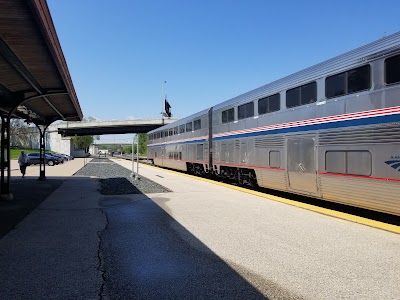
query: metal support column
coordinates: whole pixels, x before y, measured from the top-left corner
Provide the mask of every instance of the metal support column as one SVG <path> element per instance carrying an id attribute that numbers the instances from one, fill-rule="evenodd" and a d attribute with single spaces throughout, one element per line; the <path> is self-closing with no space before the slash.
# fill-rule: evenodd
<path id="1" fill-rule="evenodd" d="M 40 138 L 39 148 L 40 156 L 40 165 L 39 163 L 40 169 L 40 175 L 38 179 L 39 180 L 43 181 L 46 180 L 45 169 L 46 164 L 45 161 L 45 132 L 49 125 L 46 125 L 42 127 L 36 124 L 35 124 L 39 130 Z"/>
<path id="2" fill-rule="evenodd" d="M 10 182 L 9 180 L 11 175 L 10 160 L 10 115 L 2 115 L 1 118 L 2 122 L 1 127 L 1 140 L 0 161 L 1 165 L 0 170 L 1 174 L 0 183 L 1 192 L 0 199 L 9 201 L 13 200 L 13 196 L 10 192 Z"/>

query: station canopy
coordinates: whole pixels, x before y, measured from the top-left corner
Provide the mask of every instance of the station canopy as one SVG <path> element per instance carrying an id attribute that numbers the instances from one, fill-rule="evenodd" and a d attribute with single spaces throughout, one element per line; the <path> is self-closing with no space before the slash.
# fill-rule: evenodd
<path id="1" fill-rule="evenodd" d="M 45 0 L 0 0 L 0 113 L 12 117 L 22 118 L 39 125 L 47 125 L 57 120 L 72 121 L 81 121 L 83 116 L 54 26 L 47 4 Z"/>

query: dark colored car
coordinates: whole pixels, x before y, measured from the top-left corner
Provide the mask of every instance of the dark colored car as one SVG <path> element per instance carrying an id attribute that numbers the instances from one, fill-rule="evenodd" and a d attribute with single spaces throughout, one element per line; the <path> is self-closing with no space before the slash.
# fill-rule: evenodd
<path id="1" fill-rule="evenodd" d="M 29 159 L 29 165 L 33 165 L 41 163 L 40 162 L 40 153 L 38 152 L 34 152 L 32 153 L 28 153 L 27 155 Z M 57 158 L 46 154 L 44 158 L 44 161 L 47 165 L 52 166 L 59 164 L 59 160 Z"/>
<path id="2" fill-rule="evenodd" d="M 58 163 L 62 163 L 60 164 L 64 163 L 64 161 L 68 160 L 63 156 L 59 154 L 55 153 L 46 152 L 46 156 L 47 155 L 54 157 L 58 162 Z"/>

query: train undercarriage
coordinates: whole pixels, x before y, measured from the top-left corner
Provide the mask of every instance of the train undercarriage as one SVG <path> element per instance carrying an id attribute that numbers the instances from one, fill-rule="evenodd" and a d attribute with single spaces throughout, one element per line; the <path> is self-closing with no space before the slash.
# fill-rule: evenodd
<path id="1" fill-rule="evenodd" d="M 256 175 L 254 169 L 241 168 L 226 166 L 220 166 L 219 173 L 216 167 L 210 172 L 207 164 L 203 165 L 204 164 L 192 163 L 187 163 L 187 167 L 188 173 L 194 175 L 202 177 L 208 177 L 213 179 L 217 179 L 230 182 L 235 183 L 241 186 L 258 187 Z"/>

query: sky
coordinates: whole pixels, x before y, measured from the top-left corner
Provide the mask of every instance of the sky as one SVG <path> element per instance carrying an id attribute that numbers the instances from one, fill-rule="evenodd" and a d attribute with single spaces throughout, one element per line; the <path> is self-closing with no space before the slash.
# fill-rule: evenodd
<path id="1" fill-rule="evenodd" d="M 153 119 L 160 118 L 163 107 L 163 95 L 166 94 L 174 118 L 182 118 L 286 76 L 396 32 L 400 30 L 399 16 L 400 1 L 343 0 L 327 1 L 209 0 L 113 0 L 47 0 L 54 23 L 84 117 L 94 117 L 100 120 Z"/>

